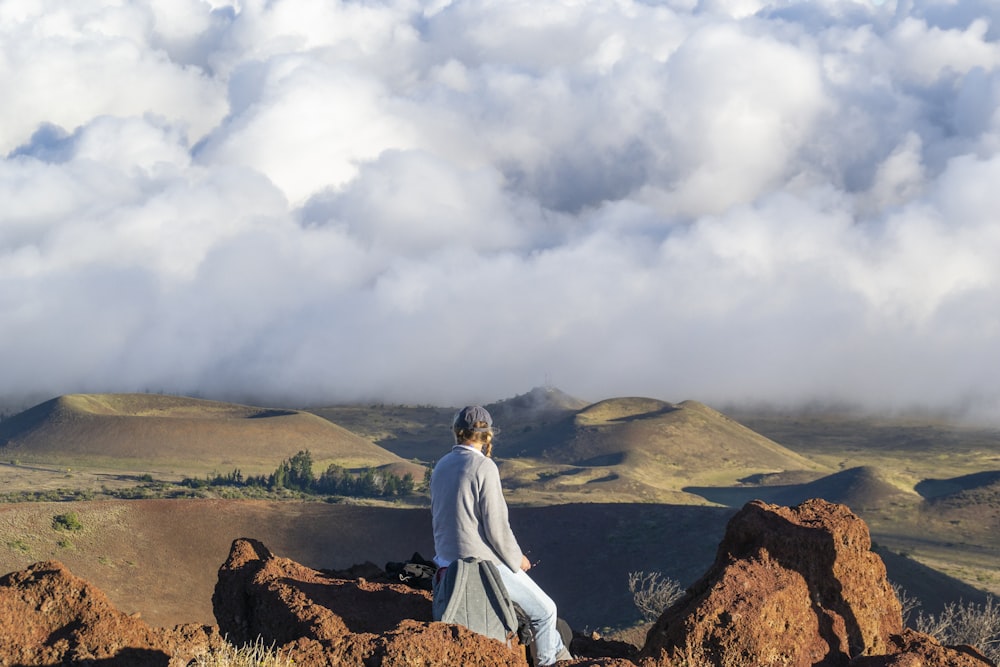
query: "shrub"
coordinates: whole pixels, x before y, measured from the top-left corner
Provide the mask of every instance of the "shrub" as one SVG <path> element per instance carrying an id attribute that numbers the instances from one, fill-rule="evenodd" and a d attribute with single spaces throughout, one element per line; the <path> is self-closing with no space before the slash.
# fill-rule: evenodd
<path id="1" fill-rule="evenodd" d="M 27 553 L 31 551 L 30 546 L 22 540 L 18 539 L 7 543 L 7 545 L 10 549 Z"/>
<path id="2" fill-rule="evenodd" d="M 664 576 L 660 573 L 631 572 L 628 576 L 628 583 L 629 589 L 633 596 L 633 602 L 643 616 L 646 621 L 655 621 L 662 613 L 668 607 L 683 594 L 683 589 L 677 581 Z"/>
<path id="3" fill-rule="evenodd" d="M 81 524 L 77 515 L 75 512 L 68 512 L 68 513 L 57 515 L 53 518 L 52 524 L 53 528 L 57 530 L 78 531 L 83 529 L 83 525 Z"/>
<path id="4" fill-rule="evenodd" d="M 996 604 L 992 596 L 988 596 L 985 604 L 981 605 L 970 602 L 955 602 L 947 603 L 939 615 L 918 613 L 915 622 L 915 629 L 933 636 L 944 645 L 954 645 L 967 644 L 974 647 L 995 663 L 1000 661 L 1000 605 Z"/>
<path id="5" fill-rule="evenodd" d="M 901 605 L 902 617 L 904 625 L 911 626 L 910 619 L 913 611 L 920 607 L 921 603 L 919 599 L 911 595 L 900 585 L 894 582 L 890 582 L 893 589 Z"/>
<path id="6" fill-rule="evenodd" d="M 270 647 L 264 645 L 262 638 L 258 637 L 255 642 L 239 648 L 233 646 L 227 643 L 222 648 L 196 657 L 190 664 L 194 667 L 292 667 L 295 663 L 289 656 L 285 655 L 272 644 Z"/>
<path id="7" fill-rule="evenodd" d="M 914 619 L 912 612 L 921 606 L 921 602 L 916 598 L 911 596 L 900 586 L 893 583 L 893 588 L 901 604 L 904 624 L 920 632 L 933 636 L 942 644 L 952 646 L 964 644 L 972 646 L 995 663 L 1000 661 L 1000 605 L 996 604 L 992 596 L 988 596 L 984 605 L 980 605 L 970 602 L 951 602 L 946 604 L 940 614 L 925 613 L 920 610 Z"/>

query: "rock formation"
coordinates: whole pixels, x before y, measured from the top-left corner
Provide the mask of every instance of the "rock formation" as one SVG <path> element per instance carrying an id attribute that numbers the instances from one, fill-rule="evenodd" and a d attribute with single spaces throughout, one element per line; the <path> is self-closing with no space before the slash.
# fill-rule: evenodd
<path id="1" fill-rule="evenodd" d="M 524 653 L 461 627 L 432 622 L 430 593 L 399 583 L 371 582 L 364 578 L 345 579 L 308 568 L 287 559 L 274 557 L 265 546 L 252 539 L 235 540 L 228 561 L 221 567 L 212 605 L 221 631 L 238 644 L 261 637 L 265 643 L 289 647 L 297 664 L 322 665 L 408 665 L 415 664 L 480 666 L 525 665 Z"/>
<path id="2" fill-rule="evenodd" d="M 527 666 L 524 649 L 489 639 L 461 627 L 432 622 L 430 594 L 391 580 L 371 563 L 340 573 L 315 570 L 273 554 L 257 540 L 236 539 L 219 575 L 212 601 L 218 627 L 186 626 L 160 630 L 115 609 L 105 595 L 54 562 L 40 563 L 0 578 L 0 667 L 86 663 L 180 667 L 196 656 L 220 646 L 224 635 L 235 645 L 260 639 L 283 649 L 299 666 L 378 665 L 393 667 L 416 665 Z M 992 664 L 970 647 L 946 648 L 929 636 L 903 629 L 899 604 L 886 578 L 883 563 L 872 551 L 867 526 L 844 506 L 813 499 L 793 509 L 756 502 L 748 504 L 731 520 L 712 567 L 650 628 L 641 651 L 631 645 L 578 635 L 571 648 L 578 658 L 570 664 L 591 667 L 684 667 L 753 665 L 875 667 L 982 667 Z"/>
<path id="3" fill-rule="evenodd" d="M 641 655 L 664 665 L 779 665 L 793 667 L 893 664 L 989 665 L 971 654 L 942 648 L 930 636 L 903 632 L 900 603 L 886 577 L 885 565 L 872 550 L 868 526 L 845 506 L 812 499 L 792 509 L 753 501 L 731 518 L 713 565 L 651 628 Z M 926 653 L 947 657 L 943 663 L 877 662 L 866 659 L 904 653 L 919 653 L 928 647 Z"/>
<path id="4" fill-rule="evenodd" d="M 139 617 L 127 615 L 117 610 L 102 591 L 70 573 L 58 561 L 39 562 L 23 570 L 0 577 L 0 667 L 27 665 L 91 664 L 106 660 L 117 667 L 184 667 L 193 657 L 224 644 L 217 628 L 198 625 L 184 625 L 169 629 L 152 628 Z"/>

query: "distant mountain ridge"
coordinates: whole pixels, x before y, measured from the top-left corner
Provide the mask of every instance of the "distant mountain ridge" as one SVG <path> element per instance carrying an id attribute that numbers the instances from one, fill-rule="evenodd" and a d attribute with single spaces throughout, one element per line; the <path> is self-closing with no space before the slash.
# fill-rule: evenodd
<path id="1" fill-rule="evenodd" d="M 923 503 L 924 510 L 957 521 L 979 514 L 981 521 L 997 523 L 998 472 L 984 472 L 960 478 L 922 481 L 914 489 L 872 465 L 836 470 L 786 448 L 697 400 L 674 403 L 647 397 L 617 397 L 589 403 L 551 387 L 537 387 L 523 394 L 487 404 L 501 430 L 495 451 L 511 502 L 643 502 L 714 503 L 733 507 L 756 498 L 788 505 L 816 496 L 861 509 Z M 451 445 L 449 427 L 454 408 L 391 406 L 341 406 L 309 411 L 244 405 L 187 397 L 153 394 L 73 394 L 54 398 L 0 422 L 0 455 L 6 460 L 36 461 L 76 467 L 100 465 L 136 471 L 228 472 L 237 468 L 246 474 L 270 473 L 282 459 L 309 449 L 319 472 L 330 461 L 349 468 L 387 466 L 396 474 L 411 473 L 417 480 Z"/>
<path id="2" fill-rule="evenodd" d="M 755 432 L 704 404 L 690 400 L 675 404 L 644 398 L 617 398 L 599 402 L 580 412 L 575 420 L 579 435 L 571 448 L 585 457 L 592 439 L 585 435 L 611 429 L 618 431 L 615 441 L 625 454 L 638 454 L 654 458 L 669 458 L 671 465 L 698 469 L 697 462 L 712 461 L 716 469 L 750 465 L 766 470 L 814 470 L 819 467 L 815 463 Z"/>
<path id="3" fill-rule="evenodd" d="M 502 430 L 493 450 L 500 463 L 504 483 L 514 503 L 559 502 L 628 502 L 705 503 L 704 499 L 683 491 L 683 487 L 695 484 L 727 485 L 751 474 L 789 474 L 813 480 L 833 471 L 739 424 L 722 413 L 694 400 L 676 404 L 649 397 L 616 397 L 588 404 L 551 388 L 537 388 L 525 395 L 487 405 Z M 402 446 L 392 450 L 405 457 Z"/>
<path id="4" fill-rule="evenodd" d="M 605 465 L 636 457 L 650 457 L 668 461 L 673 466 L 684 466 L 686 462 L 697 461 L 696 469 L 713 460 L 714 465 L 723 467 L 753 459 L 755 465 L 767 470 L 818 469 L 813 462 L 752 431 L 706 405 L 691 400 L 676 404 L 644 397 L 609 398 L 577 410 L 566 410 L 560 420 L 550 423 L 546 430 L 515 431 L 509 438 L 517 441 L 520 454 L 580 465 Z"/>
<path id="5" fill-rule="evenodd" d="M 357 406 L 306 411 L 249 406 L 201 399 L 153 394 L 73 394 L 52 399 L 0 423 L 0 452 L 11 458 L 73 462 L 74 458 L 121 467 L 131 460 L 138 469 L 158 469 L 179 462 L 224 472 L 237 468 L 248 474 L 272 471 L 280 460 L 309 449 L 315 462 L 335 462 L 346 467 L 391 465 L 397 471 L 423 476 L 418 461 L 430 465 L 450 447 L 450 408 L 391 406 Z M 731 482 L 745 474 L 802 471 L 818 474 L 829 471 L 697 401 L 676 404 L 645 397 L 610 398 L 591 404 L 551 387 L 537 387 L 525 393 L 487 405 L 501 431 L 495 452 L 510 488 L 583 495 L 592 501 L 684 501 L 686 495 L 680 490 L 685 484 Z M 351 430 L 338 424 L 345 418 Z"/>
<path id="6" fill-rule="evenodd" d="M 552 387 L 535 387 L 528 392 L 487 405 L 495 424 L 499 426 L 551 421 L 586 408 L 587 402 Z"/>
<path id="7" fill-rule="evenodd" d="M 248 406 L 193 398 L 148 394 L 77 394 L 58 397 L 0 422 L 0 451 L 8 457 L 75 457 L 152 462 L 188 461 L 223 470 L 241 467 L 248 472 L 255 468 L 270 470 L 281 460 L 303 450 L 310 450 L 315 460 L 335 459 L 347 465 L 381 465 L 402 463 L 402 459 L 350 431 L 308 412 Z"/>

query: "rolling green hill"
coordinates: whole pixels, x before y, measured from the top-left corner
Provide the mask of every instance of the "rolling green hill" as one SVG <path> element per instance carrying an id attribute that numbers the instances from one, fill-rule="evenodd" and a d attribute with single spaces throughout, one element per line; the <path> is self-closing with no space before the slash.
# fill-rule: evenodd
<path id="1" fill-rule="evenodd" d="M 1000 534 L 1000 471 L 992 470 L 943 480 L 931 479 L 918 483 L 915 489 L 927 498 L 923 508 L 923 514 L 956 527 L 962 527 L 965 534 L 987 532 L 995 535 Z"/>
<path id="2" fill-rule="evenodd" d="M 756 433 L 703 404 L 693 401 L 674 404 L 648 398 L 608 398 L 549 423 L 532 426 L 505 437 L 497 455 L 515 458 L 503 471 L 510 486 L 520 491 L 540 482 L 546 492 L 566 494 L 574 491 L 592 496 L 603 495 L 622 501 L 699 502 L 683 490 L 694 482 L 714 486 L 733 484 L 738 479 L 752 474 L 798 471 L 819 475 L 829 470 Z"/>
<path id="3" fill-rule="evenodd" d="M 302 411 L 254 407 L 182 397 L 147 394 L 64 395 L 36 406 L 0 423 L 0 456 L 7 460 L 56 462 L 69 466 L 89 465 L 136 470 L 228 471 L 238 467 L 248 474 L 271 472 L 279 461 L 307 449 L 317 462 L 335 462 L 346 467 L 405 463 L 401 459 L 360 436 L 315 415 Z"/>
<path id="4" fill-rule="evenodd" d="M 892 505 L 916 508 L 921 500 L 918 494 L 893 482 L 888 474 L 872 466 L 860 466 L 805 482 L 790 484 L 752 484 L 757 478 L 768 482 L 768 476 L 754 476 L 743 481 L 748 483 L 730 487 L 685 487 L 687 491 L 694 493 L 714 502 L 732 507 L 739 507 L 753 499 L 760 499 L 770 503 L 793 506 L 812 498 L 821 498 L 846 505 L 857 511 L 887 507 Z"/>

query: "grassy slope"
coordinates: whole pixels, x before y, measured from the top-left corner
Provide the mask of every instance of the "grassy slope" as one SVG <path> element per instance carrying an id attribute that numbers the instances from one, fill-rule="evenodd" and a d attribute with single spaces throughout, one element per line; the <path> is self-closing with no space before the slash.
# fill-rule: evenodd
<path id="1" fill-rule="evenodd" d="M 731 410 L 729 414 L 747 427 L 811 459 L 835 469 L 869 465 L 886 470 L 906 479 L 911 486 L 923 480 L 934 478 L 950 478 L 983 471 L 1000 470 L 1000 429 L 965 425 L 933 416 L 880 416 L 860 415 L 852 412 L 832 413 L 785 414 L 777 412 Z"/>
<path id="2" fill-rule="evenodd" d="M 784 414 L 772 412 L 732 412 L 736 418 L 751 428 L 812 459 L 844 469 L 862 465 L 876 471 L 893 486 L 906 492 L 906 499 L 892 493 L 866 510 L 857 510 L 869 525 L 874 538 L 883 546 L 983 590 L 1000 596 L 1000 445 L 1000 428 L 965 425 L 929 415 L 875 416 L 844 413 Z"/>
<path id="3" fill-rule="evenodd" d="M 597 498 L 610 495 L 618 499 L 645 502 L 704 502 L 700 497 L 686 493 L 685 487 L 693 482 L 710 485 L 729 484 L 748 475 L 791 470 L 822 474 L 825 468 L 746 428 L 703 404 L 687 401 L 677 405 L 646 398 L 619 398 L 602 401 L 555 421 L 516 435 L 509 445 L 504 444 L 501 454 L 509 449 L 523 457 L 505 470 L 505 481 L 521 495 L 529 495 L 527 490 L 540 484 L 546 493 L 566 496 L 574 492 Z"/>
<path id="4" fill-rule="evenodd" d="M 226 472 L 239 467 L 246 475 L 272 472 L 278 463 L 302 450 L 310 450 L 317 465 L 335 462 L 346 467 L 402 463 L 401 459 L 359 435 L 308 412 L 254 407 L 179 397 L 142 394 L 73 395 L 56 398 L 0 423 L 0 454 L 4 459 L 82 467 L 199 475 L 209 471 Z"/>
<path id="5" fill-rule="evenodd" d="M 810 480 L 797 483 L 760 485 L 747 484 L 725 487 L 686 487 L 687 491 L 697 494 L 719 504 L 737 506 L 754 499 L 761 499 L 771 503 L 792 506 L 811 498 L 820 498 L 847 505 L 855 511 L 875 510 L 888 506 L 904 506 L 915 510 L 921 501 L 920 496 L 914 491 L 900 488 L 890 480 L 888 475 L 873 466 L 860 466 Z"/>

